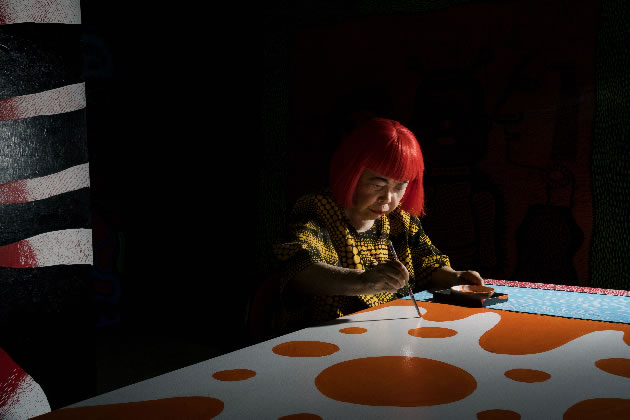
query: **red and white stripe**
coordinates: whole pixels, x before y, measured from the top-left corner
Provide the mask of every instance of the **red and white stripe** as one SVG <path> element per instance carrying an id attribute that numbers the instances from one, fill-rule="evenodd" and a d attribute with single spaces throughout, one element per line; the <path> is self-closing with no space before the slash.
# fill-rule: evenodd
<path id="1" fill-rule="evenodd" d="M 81 24 L 80 0 L 0 0 L 0 24 L 9 24 L 29 22 L 44 23 Z"/>
<path id="2" fill-rule="evenodd" d="M 79 83 L 33 94 L 15 97 L 0 100 L 0 121 L 5 121 L 14 120 L 43 115 L 53 115 L 75 111 L 86 107 L 85 83 Z"/>
<path id="3" fill-rule="evenodd" d="M 596 288 L 577 286 L 560 285 L 541 283 L 536 283 L 515 281 L 488 279 L 484 279 L 484 283 L 488 285 L 497 285 L 514 287 L 531 288 L 577 292 L 585 293 L 600 294 L 623 296 L 630 296 L 630 291 L 623 290 Z"/>
<path id="4" fill-rule="evenodd" d="M 58 265 L 93 264 L 92 229 L 68 229 L 57 231 L 47 232 L 27 239 L 0 247 L 0 267 L 17 268 L 32 268 Z"/>
<path id="5" fill-rule="evenodd" d="M 53 174 L 37 178 L 13 181 L 0 185 L 0 205 L 7 204 L 22 203 L 45 199 L 50 197 L 90 186 L 89 171 L 89 163 L 84 163 Z"/>
<path id="6" fill-rule="evenodd" d="M 29 419 L 36 416 L 50 412 L 51 408 L 45 394 L 40 386 L 10 358 L 6 352 L 0 348 L 0 419 L 8 420 Z"/>

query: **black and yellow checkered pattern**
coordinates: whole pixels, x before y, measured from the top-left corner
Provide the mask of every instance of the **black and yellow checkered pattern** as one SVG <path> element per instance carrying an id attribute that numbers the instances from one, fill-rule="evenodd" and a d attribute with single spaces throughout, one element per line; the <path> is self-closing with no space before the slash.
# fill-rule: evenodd
<path id="1" fill-rule="evenodd" d="M 369 230 L 359 233 L 351 226 L 345 215 L 343 207 L 336 203 L 329 192 L 304 196 L 298 200 L 291 213 L 286 240 L 273 248 L 280 267 L 279 292 L 282 297 L 279 319 L 280 329 L 293 329 L 330 320 L 393 300 L 401 295 L 388 293 L 354 296 L 309 296 L 299 295 L 285 287 L 292 277 L 312 264 L 320 262 L 340 267 L 367 270 L 390 258 L 387 241 L 391 240 L 400 260 L 409 271 L 411 287 L 416 291 L 426 289 L 429 285 L 431 273 L 440 266 L 450 265 L 448 257 L 440 252 L 431 242 L 423 230 L 419 219 L 398 208 L 388 215 L 379 218 Z"/>

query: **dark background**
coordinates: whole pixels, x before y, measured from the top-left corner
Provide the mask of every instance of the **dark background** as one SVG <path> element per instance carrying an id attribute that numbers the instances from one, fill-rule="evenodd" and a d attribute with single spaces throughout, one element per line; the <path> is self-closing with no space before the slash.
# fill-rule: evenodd
<path id="1" fill-rule="evenodd" d="M 82 1 L 83 44 L 94 241 L 95 386 L 70 386 L 72 379 L 65 380 L 67 403 L 113 389 L 234 350 L 248 344 L 245 328 L 248 302 L 258 275 L 255 263 L 255 222 L 259 164 L 261 65 L 261 44 L 255 8 L 239 12 L 216 8 L 185 9 L 161 9 L 152 4 Z"/>
<path id="2" fill-rule="evenodd" d="M 218 343 L 217 333 L 230 335 L 235 318 L 241 315 L 244 286 L 253 274 L 247 250 L 252 234 L 252 216 L 255 211 L 255 200 L 251 197 L 256 176 L 255 148 L 258 129 L 260 49 L 247 13 L 228 24 L 220 11 L 195 17 L 195 11 L 162 10 L 146 7 L 83 2 L 82 9 L 86 58 L 87 120 L 94 214 L 106 221 L 110 229 L 123 234 L 125 245 L 116 255 L 125 260 L 120 275 L 120 322 L 132 328 L 209 336 Z"/>

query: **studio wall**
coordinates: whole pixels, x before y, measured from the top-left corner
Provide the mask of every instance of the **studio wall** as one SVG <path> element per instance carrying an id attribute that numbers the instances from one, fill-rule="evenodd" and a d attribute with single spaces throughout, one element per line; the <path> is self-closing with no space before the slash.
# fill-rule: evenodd
<path id="1" fill-rule="evenodd" d="M 273 138 L 266 156 L 275 162 L 263 175 L 269 181 L 282 168 L 286 169 L 285 196 L 260 183 L 264 203 L 287 210 L 300 194 L 326 186 L 328 161 L 341 136 L 348 116 L 360 111 L 397 119 L 414 130 L 424 151 L 426 164 L 427 214 L 422 223 L 437 247 L 449 255 L 455 268 L 479 270 L 486 277 L 549 283 L 619 288 L 630 287 L 611 266 L 619 267 L 620 251 L 630 248 L 619 232 L 627 230 L 627 221 L 617 215 L 628 196 L 628 186 L 621 176 L 610 177 L 625 170 L 627 127 L 620 118 L 627 102 L 627 54 L 620 41 L 629 37 L 623 23 L 629 7 L 621 3 L 587 0 L 575 2 L 514 1 L 496 2 L 398 2 L 380 7 L 368 2 L 358 2 L 351 7 L 303 6 L 292 11 L 292 19 L 286 19 L 287 10 L 276 10 L 266 32 L 266 84 L 264 133 Z M 265 235 L 272 239 L 284 222 L 284 212 L 277 212 Z M 286 154 L 277 152 L 279 141 L 286 145 Z M 616 247 L 606 238 L 618 237 Z"/>

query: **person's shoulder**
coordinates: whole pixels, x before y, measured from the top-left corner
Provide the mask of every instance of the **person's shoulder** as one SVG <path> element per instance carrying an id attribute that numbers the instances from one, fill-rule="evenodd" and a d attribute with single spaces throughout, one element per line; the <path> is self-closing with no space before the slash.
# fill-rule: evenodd
<path id="1" fill-rule="evenodd" d="M 329 190 L 322 190 L 314 192 L 308 193 L 301 196 L 296 200 L 292 210 L 292 216 L 300 219 L 309 218 L 325 218 L 327 219 L 332 217 L 338 213 L 338 206 Z"/>
<path id="2" fill-rule="evenodd" d="M 298 198 L 295 203 L 294 208 L 310 208 L 315 209 L 331 207 L 337 205 L 329 190 L 321 190 L 319 191 L 311 192 L 303 195 Z"/>

